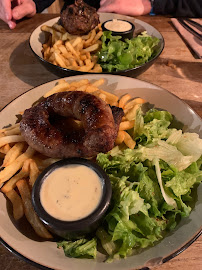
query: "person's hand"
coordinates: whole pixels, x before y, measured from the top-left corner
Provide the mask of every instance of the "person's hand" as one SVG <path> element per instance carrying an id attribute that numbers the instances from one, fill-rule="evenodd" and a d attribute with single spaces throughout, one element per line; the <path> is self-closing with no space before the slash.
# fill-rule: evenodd
<path id="1" fill-rule="evenodd" d="M 150 13 L 151 9 L 151 2 L 148 0 L 101 0 L 100 3 L 100 7 L 98 10 L 98 12 L 112 12 L 121 14 L 126 15 L 137 16 L 144 15 Z"/>
<path id="2" fill-rule="evenodd" d="M 36 13 L 36 6 L 33 0 L 12 0 L 14 1 L 8 0 L 0 0 L 0 19 L 1 19 L 8 24 L 11 29 L 15 28 L 16 24 L 16 20 L 20 20 L 21 19 L 24 17 L 31 17 L 35 15 Z"/>

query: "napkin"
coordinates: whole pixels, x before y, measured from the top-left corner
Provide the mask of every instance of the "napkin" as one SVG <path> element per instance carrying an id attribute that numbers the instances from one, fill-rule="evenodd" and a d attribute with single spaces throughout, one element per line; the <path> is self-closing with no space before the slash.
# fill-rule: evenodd
<path id="1" fill-rule="evenodd" d="M 196 54 L 199 58 L 202 58 L 202 41 L 184 28 L 178 21 L 177 19 L 173 18 L 171 18 L 171 20 L 173 24 L 178 31 L 187 43 Z M 202 24 L 202 21 L 198 19 L 196 19 L 194 20 L 200 24 Z M 197 31 L 193 26 L 191 26 L 193 29 Z"/>

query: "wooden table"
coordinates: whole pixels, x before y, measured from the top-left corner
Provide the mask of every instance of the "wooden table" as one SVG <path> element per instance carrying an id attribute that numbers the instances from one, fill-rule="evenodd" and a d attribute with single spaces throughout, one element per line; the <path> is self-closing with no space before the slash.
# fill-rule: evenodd
<path id="1" fill-rule="evenodd" d="M 162 54 L 152 67 L 143 74 L 138 77 L 138 79 L 148 81 L 168 90 L 178 96 L 188 104 L 202 117 L 202 60 L 195 59 L 185 44 L 175 31 L 171 23 L 169 18 L 158 16 L 144 16 L 140 19 L 152 25 L 160 31 L 164 37 L 165 41 L 165 48 Z M 46 14 L 38 14 L 33 18 L 19 23 L 15 30 L 10 30 L 5 23 L 0 22 L 0 101 L 0 109 L 12 100 L 29 89 L 57 78 L 56 76 L 48 72 L 35 58 L 29 47 L 29 37 L 31 32 L 40 24 L 52 18 L 56 17 L 56 15 Z M 154 269 L 159 270 L 172 270 L 181 269 L 186 270 L 191 269 L 198 270 L 202 270 L 202 236 L 200 236 L 189 248 L 175 258 L 164 264 Z M 34 270 L 36 268 L 19 259 L 10 253 L 0 244 L 0 270 L 14 270 L 19 269 Z"/>

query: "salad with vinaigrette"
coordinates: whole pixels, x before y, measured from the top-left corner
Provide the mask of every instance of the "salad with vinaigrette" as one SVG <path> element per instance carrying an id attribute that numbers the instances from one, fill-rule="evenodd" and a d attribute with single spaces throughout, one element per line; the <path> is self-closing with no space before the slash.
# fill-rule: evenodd
<path id="1" fill-rule="evenodd" d="M 97 230 L 91 239 L 87 238 L 80 239 L 76 241 L 69 241 L 65 240 L 59 243 L 57 247 L 62 247 L 66 256 L 79 257 L 96 258 L 97 250 L 100 243 L 108 255 L 108 262 L 118 258 L 124 258 L 131 255 L 136 250 L 151 246 L 164 237 L 166 233 L 174 229 L 181 218 L 188 217 L 192 209 L 193 202 L 192 189 L 202 181 L 202 141 L 197 133 L 183 133 L 182 130 L 178 130 L 170 127 L 173 117 L 169 112 L 153 109 L 144 114 L 141 109 L 137 110 L 134 129 L 130 130 L 129 132 L 136 142 L 135 149 L 130 149 L 122 145 L 114 147 L 108 154 L 99 153 L 97 157 L 97 162 L 106 172 L 110 178 L 112 186 L 112 198 L 110 207 L 104 219 L 102 224 Z"/>

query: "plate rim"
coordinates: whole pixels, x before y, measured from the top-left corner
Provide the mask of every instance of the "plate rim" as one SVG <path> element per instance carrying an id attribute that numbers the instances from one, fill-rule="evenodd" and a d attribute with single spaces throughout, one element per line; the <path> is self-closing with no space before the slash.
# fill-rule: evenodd
<path id="1" fill-rule="evenodd" d="M 127 18 L 129 18 L 140 21 L 152 27 L 158 32 L 161 37 L 162 45 L 161 45 L 162 47 L 158 54 L 156 55 L 151 59 L 147 62 L 143 64 L 133 68 L 124 70 L 120 70 L 111 72 L 106 72 L 98 73 L 96 72 L 92 74 L 106 74 L 111 75 L 109 74 L 115 75 L 119 75 L 120 72 L 124 72 L 125 73 L 133 71 L 140 68 L 144 67 L 145 64 L 150 64 L 161 55 L 165 47 L 165 41 L 163 36 L 159 30 L 158 30 L 153 26 L 142 20 L 137 19 L 130 16 L 122 15 L 123 16 Z M 50 21 L 55 19 L 55 20 L 60 18 L 59 16 L 54 18 L 53 18 L 41 24 L 34 29 L 30 35 L 29 40 L 29 46 L 34 55 L 38 58 L 44 63 L 51 66 L 52 67 L 64 72 L 75 72 L 77 76 L 78 75 L 91 74 L 90 72 L 86 72 L 75 70 L 73 70 L 65 68 L 58 66 L 55 65 L 50 62 L 49 62 L 37 54 L 32 47 L 31 40 L 32 36 L 36 30 L 44 24 Z M 101 14 L 110 14 L 113 16 L 116 14 L 112 13 L 98 13 Z M 117 14 L 120 15 L 122 14 Z"/>
<path id="2" fill-rule="evenodd" d="M 202 225 L 199 230 L 187 241 L 183 245 L 173 252 L 172 252 L 165 257 L 163 257 L 160 263 L 164 264 L 165 263 L 182 253 L 184 251 L 199 238 L 202 234 Z M 28 263 L 40 269 L 47 270 L 54 270 L 54 269 L 36 262 L 32 260 L 21 254 L 21 253 L 11 246 L 0 236 L 0 242 L 6 249 L 19 258 Z M 192 109 L 186 102 L 168 90 L 157 85 L 146 81 L 134 78 L 119 75 L 109 74 L 105 74 L 106 77 L 125 77 L 125 79 L 130 79 L 142 82 L 151 86 L 152 85 L 159 90 L 167 92 L 169 95 L 173 96 L 179 100 L 186 106 L 191 110 L 191 112 L 198 116 L 201 121 L 202 121 L 202 119 L 199 114 Z M 30 92 L 36 88 L 46 84 L 55 82 L 61 79 L 57 77 L 57 79 L 43 83 L 42 83 L 37 86 L 35 86 L 22 93 L 13 99 L 3 107 L 0 111 L 0 113 L 8 106 L 13 102 L 22 96 L 29 92 Z M 77 77 L 85 77 L 89 75 L 89 74 L 80 74 L 82 75 L 70 76 L 62 78 L 65 79 L 76 80 Z M 139 269 L 140 270 L 148 270 L 150 269 L 148 266 L 144 266 Z M 90 74 L 92 76 L 92 77 L 97 76 L 101 77 L 103 73 L 99 74 Z"/>

